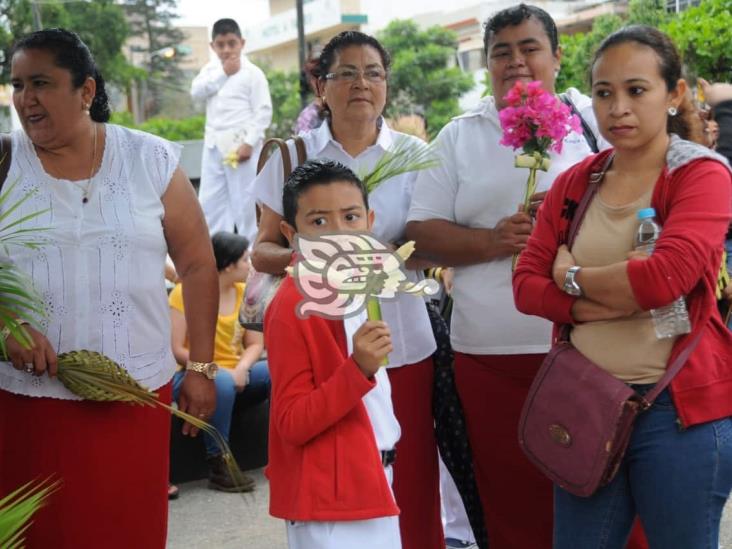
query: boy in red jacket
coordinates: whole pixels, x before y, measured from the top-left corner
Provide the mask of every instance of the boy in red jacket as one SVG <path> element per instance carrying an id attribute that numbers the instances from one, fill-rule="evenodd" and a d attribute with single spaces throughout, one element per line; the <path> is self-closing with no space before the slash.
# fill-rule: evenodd
<path id="1" fill-rule="evenodd" d="M 401 549 L 397 508 L 390 487 L 394 448 L 401 430 L 392 410 L 389 379 L 380 364 L 392 349 L 390 331 L 385 323 L 366 321 L 365 313 L 340 320 L 330 320 L 319 316 L 299 317 L 295 311 L 303 298 L 292 277 L 287 275 L 265 315 L 265 339 L 272 382 L 268 476 L 270 483 L 270 514 L 286 519 L 289 547 L 295 549 L 364 548 Z M 370 230 L 374 217 L 368 206 L 367 194 L 362 182 L 346 167 L 331 161 L 309 161 L 294 170 L 284 188 L 282 231 L 292 245 L 296 234 L 312 238 L 327 233 L 365 232 Z"/>

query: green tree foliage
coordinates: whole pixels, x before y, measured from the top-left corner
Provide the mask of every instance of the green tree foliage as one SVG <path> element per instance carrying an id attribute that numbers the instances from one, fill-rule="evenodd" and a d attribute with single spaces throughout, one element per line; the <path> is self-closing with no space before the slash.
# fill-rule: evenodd
<path id="1" fill-rule="evenodd" d="M 198 115 L 186 118 L 176 119 L 157 117 L 151 118 L 140 124 L 135 124 L 131 113 L 127 112 L 116 112 L 112 114 L 111 122 L 120 125 L 145 131 L 172 141 L 198 140 L 204 138 L 205 122 L 205 115 Z"/>
<path id="2" fill-rule="evenodd" d="M 295 122 L 300 111 L 300 86 L 299 75 L 297 71 L 288 72 L 264 68 L 269 85 L 273 108 L 272 123 L 267 131 L 267 136 L 285 138 L 292 134 Z"/>
<path id="3" fill-rule="evenodd" d="M 392 67 L 389 82 L 389 93 L 391 97 L 400 97 L 399 105 L 411 104 L 420 108 L 424 114 L 430 136 L 434 136 L 451 118 L 460 112 L 458 101 L 460 95 L 470 90 L 473 86 L 473 81 L 471 76 L 462 72 L 458 66 L 449 66 L 449 60 L 455 56 L 457 41 L 455 33 L 440 27 L 434 27 L 421 31 L 415 23 L 405 20 L 395 20 L 379 33 L 379 39 L 392 56 Z M 398 117 L 409 112 L 397 112 L 397 102 L 387 107 L 387 116 Z"/>
<path id="4" fill-rule="evenodd" d="M 617 15 L 603 15 L 594 20 L 592 29 L 587 33 L 580 33 L 560 36 L 560 45 L 562 52 L 561 67 L 556 86 L 558 90 L 564 90 L 571 86 L 585 92 L 589 91 L 589 78 L 590 64 L 597 49 L 605 37 L 627 24 L 644 24 L 659 27 L 665 24 L 669 17 L 663 0 L 629 0 L 627 17 L 623 18 Z"/>
<path id="5" fill-rule="evenodd" d="M 685 10 L 666 25 L 665 29 L 674 41 L 684 57 L 685 64 L 690 76 L 701 76 L 711 80 L 729 82 L 732 78 L 732 0 L 703 0 L 700 5 Z"/>
<path id="6" fill-rule="evenodd" d="M 157 53 L 166 48 L 173 48 L 180 46 L 185 37 L 182 31 L 174 26 L 174 21 L 178 17 L 176 13 L 177 0 L 123 0 L 123 5 L 128 17 L 131 35 L 141 38 L 146 45 L 144 49 L 145 56 L 144 65 L 147 72 L 147 80 L 143 88 L 150 97 L 145 106 L 145 118 L 158 114 L 162 110 L 167 90 L 177 93 L 182 93 L 184 76 L 178 65 L 180 58 L 177 54 L 170 58 Z"/>
<path id="7" fill-rule="evenodd" d="M 126 86 L 136 73 L 135 69 L 129 64 L 122 53 L 121 48 L 130 33 L 122 8 L 113 0 L 94 0 L 90 2 L 61 2 L 57 0 L 49 0 L 39 3 L 43 27 L 62 27 L 76 32 L 89 47 L 105 79 L 120 86 Z M 13 40 L 33 30 L 33 17 L 31 5 L 28 0 L 0 0 L 0 47 L 7 58 Z M 0 78 L 0 82 L 6 83 L 9 75 L 9 63 L 5 63 Z"/>

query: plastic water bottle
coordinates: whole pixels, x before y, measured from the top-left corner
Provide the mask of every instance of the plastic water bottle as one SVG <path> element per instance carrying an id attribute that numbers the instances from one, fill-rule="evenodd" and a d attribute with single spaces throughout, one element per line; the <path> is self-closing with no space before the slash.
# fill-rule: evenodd
<path id="1" fill-rule="evenodd" d="M 691 327 L 684 297 L 682 295 L 674 302 L 661 308 L 650 310 L 654 323 L 656 335 L 658 339 L 668 338 L 691 332 Z M 635 240 L 635 250 L 651 254 L 660 235 L 661 229 L 655 219 L 656 212 L 654 208 L 646 208 L 638 211 L 637 216 L 640 223 Z"/>

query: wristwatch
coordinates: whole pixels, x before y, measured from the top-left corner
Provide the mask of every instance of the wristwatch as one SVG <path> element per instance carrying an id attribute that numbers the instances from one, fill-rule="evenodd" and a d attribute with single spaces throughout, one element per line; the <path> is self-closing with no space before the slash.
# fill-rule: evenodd
<path id="1" fill-rule="evenodd" d="M 188 361 L 186 365 L 186 370 L 187 370 L 203 374 L 210 380 L 214 380 L 216 376 L 219 366 L 214 362 L 204 362 Z"/>
<path id="2" fill-rule="evenodd" d="M 582 290 L 576 280 L 576 276 L 582 268 L 578 266 L 571 266 L 568 270 L 565 276 L 563 287 L 563 291 L 570 295 L 579 297 L 583 294 Z"/>

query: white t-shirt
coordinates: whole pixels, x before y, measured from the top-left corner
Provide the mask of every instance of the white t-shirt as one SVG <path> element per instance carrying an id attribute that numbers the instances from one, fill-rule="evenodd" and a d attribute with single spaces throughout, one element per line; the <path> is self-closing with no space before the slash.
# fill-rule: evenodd
<path id="1" fill-rule="evenodd" d="M 389 368 L 416 363 L 430 356 L 437 349 L 424 301 L 420 298 L 411 295 L 397 294 L 397 298 L 381 301 L 382 317 L 391 329 L 394 350 L 389 356 Z M 369 206 L 376 213 L 372 232 L 382 243 L 397 242 L 403 238 L 407 215 L 417 173 L 411 172 L 394 177 L 380 184 L 369 196 Z M 365 150 L 355 158 L 351 157 L 332 136 L 328 122 L 318 128 L 301 134 L 305 145 L 308 159 L 328 159 L 340 162 L 358 174 L 368 173 L 385 152 L 391 147 L 396 137 L 400 139 L 411 139 L 422 143 L 416 138 L 392 130 L 383 122 L 376 143 Z M 284 183 L 283 169 L 280 154 L 276 150 L 254 182 L 254 192 L 258 203 L 264 203 L 279 215 L 283 215 L 282 199 Z M 290 153 L 293 165 L 297 166 L 297 156 L 294 144 L 290 143 Z M 407 277 L 413 281 L 417 281 L 418 273 L 410 272 Z"/>
<path id="2" fill-rule="evenodd" d="M 11 218 L 18 219 L 33 212 L 48 211 L 21 224 L 19 228 L 49 228 L 36 234 L 44 240 L 37 250 L 13 247 L 9 250 L 14 264 L 29 276 L 35 289 L 43 299 L 47 315 L 40 327 L 57 353 L 83 349 L 100 352 L 118 363 L 147 388 L 154 390 L 168 382 L 174 373 L 176 365 L 170 346 L 169 312 L 164 274 L 167 249 L 162 223 L 164 209 L 161 199 L 178 164 L 181 147 L 146 133 L 106 124 L 106 140 L 101 167 L 91 181 L 89 203 L 82 203 L 83 186 L 53 178 L 45 172 L 27 135 L 22 130 L 12 133 L 12 159 L 7 182 L 17 182 L 0 211 L 29 193 L 34 193 Z M 0 388 L 16 394 L 72 399 L 78 399 L 55 378 L 33 376 L 14 369 L 9 362 L 0 362 Z"/>
<path id="3" fill-rule="evenodd" d="M 502 132 L 493 97 L 488 97 L 474 110 L 452 120 L 439 134 L 437 148 L 441 162 L 439 166 L 419 173 L 407 221 L 439 219 L 474 228 L 493 228 L 499 220 L 515 213 L 522 202 L 529 170 L 513 167 L 517 151 L 499 144 Z M 468 354 L 531 354 L 548 352 L 551 340 L 551 323 L 541 318 L 524 315 L 515 309 L 511 278 L 511 257 L 489 262 L 455 268 L 451 336 L 453 349 Z M 551 165 L 548 172 L 537 172 L 537 192 L 546 191 L 558 175 L 592 153 L 582 133 L 572 133 L 565 138 L 561 156 L 551 152 Z M 596 130 L 590 99 L 571 88 L 567 93 L 584 119 Z M 608 145 L 599 139 L 600 149 Z"/>
<path id="4" fill-rule="evenodd" d="M 246 143 L 255 148 L 261 143 L 272 118 L 272 106 L 268 83 L 263 71 L 242 55 L 240 69 L 237 73 L 227 76 L 219 59 L 214 59 L 204 66 L 192 82 L 191 95 L 194 100 L 206 102 L 205 146 L 210 148 L 217 146 L 222 155 L 226 156 L 234 147 Z"/>
<path id="5" fill-rule="evenodd" d="M 375 375 L 376 385 L 362 399 L 374 431 L 377 447 L 381 451 L 393 450 L 400 437 L 401 431 L 400 426 L 394 414 L 391 396 L 391 390 L 389 378 L 385 368 L 380 368 Z M 361 314 L 343 319 L 349 357 L 353 352 L 353 336 L 358 329 L 368 318 L 365 312 Z"/>

